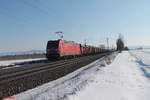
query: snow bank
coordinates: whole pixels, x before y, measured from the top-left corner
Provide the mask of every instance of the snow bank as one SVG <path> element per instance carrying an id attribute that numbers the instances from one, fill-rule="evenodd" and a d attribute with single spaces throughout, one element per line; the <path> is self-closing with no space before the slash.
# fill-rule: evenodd
<path id="1" fill-rule="evenodd" d="M 99 71 L 95 79 L 93 79 L 93 82 L 83 90 L 79 92 L 75 95 L 71 95 L 69 96 L 69 100 L 150 100 L 150 81 L 145 77 L 144 77 L 142 72 L 135 61 L 137 60 L 127 52 L 122 52 L 124 53 L 119 54 L 116 58 L 112 64 L 105 67 Z"/>

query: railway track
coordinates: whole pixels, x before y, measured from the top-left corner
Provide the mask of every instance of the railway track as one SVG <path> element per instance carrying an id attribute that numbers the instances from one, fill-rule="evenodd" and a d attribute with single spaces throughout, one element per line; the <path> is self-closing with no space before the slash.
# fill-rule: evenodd
<path id="1" fill-rule="evenodd" d="M 38 67 L 50 66 L 51 65 L 57 64 L 63 62 L 68 62 L 68 60 L 74 60 L 79 58 L 73 58 L 75 59 L 70 59 L 62 60 L 52 61 L 42 60 L 40 64 L 39 61 L 36 63 L 28 63 L 24 65 L 20 65 L 19 67 L 11 67 L 8 69 L 0 69 L 0 76 L 7 74 L 14 73 L 21 71 L 34 69 Z"/>
<path id="2" fill-rule="evenodd" d="M 21 67 L 12 68 L 11 70 L 0 70 L 0 96 L 10 96 L 24 91 L 35 87 L 41 85 L 45 83 L 59 78 L 63 76 L 76 70 L 77 69 L 90 63 L 97 59 L 101 58 L 102 57 L 110 54 L 110 51 L 109 53 L 97 54 L 98 55 L 85 56 L 72 59 L 67 60 L 55 61 L 56 62 L 43 63 L 33 64 L 26 66 L 25 65 Z"/>

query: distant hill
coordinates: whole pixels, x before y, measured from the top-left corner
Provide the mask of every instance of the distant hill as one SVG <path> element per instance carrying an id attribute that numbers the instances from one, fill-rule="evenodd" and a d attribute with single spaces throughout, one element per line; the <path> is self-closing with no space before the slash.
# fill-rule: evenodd
<path id="1" fill-rule="evenodd" d="M 146 49 L 150 49 L 150 46 L 130 46 L 127 48 L 132 49 L 140 49 L 138 48 Z"/>
<path id="2" fill-rule="evenodd" d="M 29 51 L 24 51 L 10 52 L 0 52 L 0 56 L 8 56 L 21 55 L 25 55 L 38 54 L 42 54 L 47 52 L 44 50 L 31 50 Z"/>

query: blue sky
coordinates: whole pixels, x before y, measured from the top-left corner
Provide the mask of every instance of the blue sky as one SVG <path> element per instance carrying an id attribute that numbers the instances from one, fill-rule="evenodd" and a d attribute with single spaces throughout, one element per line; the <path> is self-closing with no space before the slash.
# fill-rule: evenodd
<path id="1" fill-rule="evenodd" d="M 113 44 L 114 46 L 119 33 L 122 33 L 124 36 L 126 45 L 131 46 L 142 46 L 140 45 L 149 46 L 150 44 L 150 5 L 149 7 L 150 1 L 148 0 L 0 0 L 0 51 L 23 51 L 37 49 L 45 49 L 47 41 L 52 39 L 56 39 L 59 37 L 53 32 L 60 31 L 64 31 L 64 38 L 67 40 L 73 40 L 82 44 L 86 38 L 88 44 L 98 45 L 101 44 L 106 44 L 106 39 L 108 36 L 111 47 Z"/>

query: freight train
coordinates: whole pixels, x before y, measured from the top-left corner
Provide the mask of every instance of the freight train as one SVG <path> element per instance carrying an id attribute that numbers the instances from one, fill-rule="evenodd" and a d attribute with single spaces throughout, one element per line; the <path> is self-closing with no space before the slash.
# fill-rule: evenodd
<path id="1" fill-rule="evenodd" d="M 68 41 L 61 39 L 57 40 L 52 40 L 48 41 L 46 51 L 46 56 L 48 60 L 63 58 L 73 57 L 86 55 L 90 55 L 100 53 L 105 52 L 107 51 L 103 48 L 96 47 L 94 46 L 82 45 L 78 43 L 76 43 L 72 41 Z"/>

